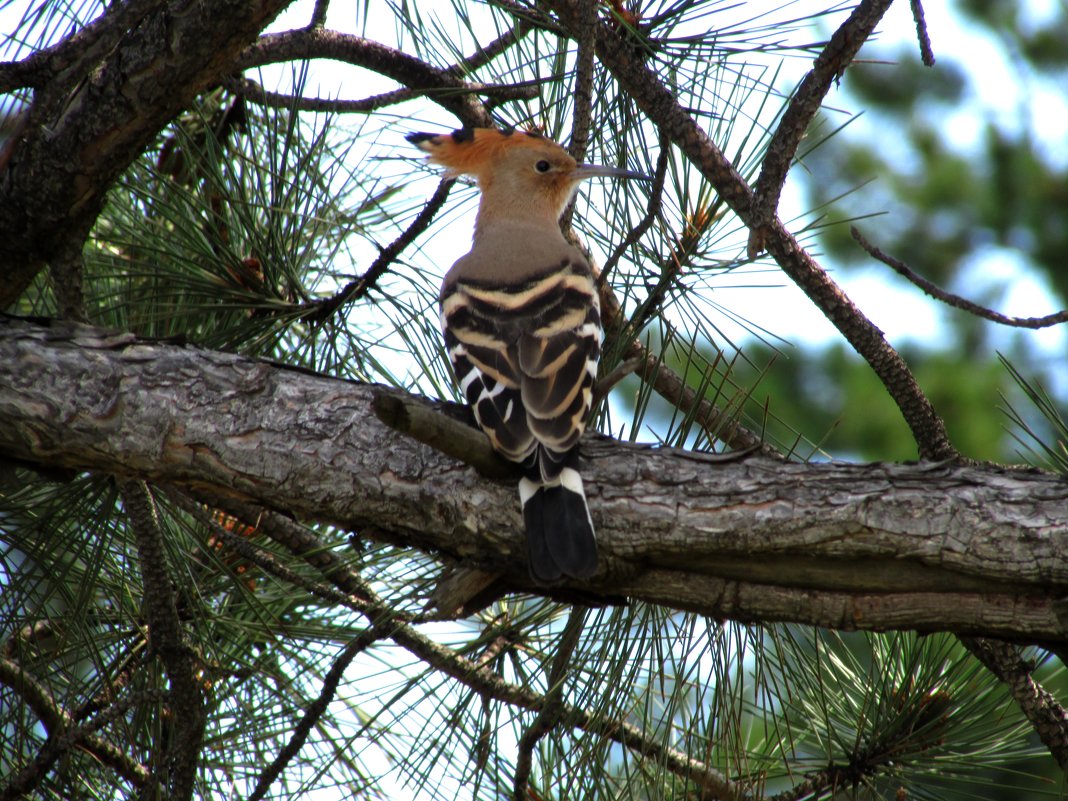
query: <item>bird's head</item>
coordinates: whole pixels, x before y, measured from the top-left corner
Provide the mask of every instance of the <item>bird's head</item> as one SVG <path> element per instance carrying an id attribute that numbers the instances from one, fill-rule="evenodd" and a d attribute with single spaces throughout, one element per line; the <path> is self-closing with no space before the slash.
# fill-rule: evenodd
<path id="1" fill-rule="evenodd" d="M 547 218 L 555 224 L 581 181 L 595 177 L 648 178 L 642 174 L 619 168 L 577 163 L 560 145 L 535 133 L 483 128 L 465 128 L 446 134 L 413 133 L 407 139 L 428 154 L 431 163 L 444 167 L 450 176 L 471 175 L 475 177 L 483 194 L 479 218 L 484 222 L 490 217 Z"/>

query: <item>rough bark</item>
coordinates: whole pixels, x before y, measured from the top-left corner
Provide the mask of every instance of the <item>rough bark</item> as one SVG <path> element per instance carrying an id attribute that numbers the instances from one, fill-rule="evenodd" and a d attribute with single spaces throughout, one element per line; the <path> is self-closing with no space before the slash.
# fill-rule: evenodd
<path id="1" fill-rule="evenodd" d="M 291 0 L 214 0 L 210 3 L 178 0 L 168 3 L 145 2 L 128 8 L 116 3 L 109 16 L 97 22 L 103 41 L 115 44 L 109 49 L 89 49 L 60 70 L 47 62 L 36 67 L 46 79 L 25 75 L 25 83 L 36 87 L 21 136 L 7 154 L 6 169 L 0 169 L 0 260 L 6 268 L 0 272 L 0 309 L 9 305 L 20 295 L 46 261 L 83 241 L 104 202 L 106 190 L 174 116 L 190 105 L 196 94 L 214 83 L 231 68 L 237 56 Z"/>
<path id="2" fill-rule="evenodd" d="M 942 630 L 1051 644 L 1068 641 L 1062 598 L 1068 594 L 1068 480 L 1036 471 L 937 463 L 903 464 L 795 464 L 753 457 L 729 461 L 678 450 L 630 445 L 592 435 L 583 442 L 587 491 L 601 549 L 602 571 L 584 590 L 608 599 L 627 596 L 744 621 L 793 621 L 841 628 Z M 229 354 L 149 341 L 66 322 L 44 326 L 12 317 L 0 319 L 0 454 L 36 465 L 102 471 L 181 486 L 206 496 L 239 498 L 498 570 L 515 589 L 530 589 L 518 505 L 511 481 L 495 481 L 381 423 L 371 407 L 379 389 Z"/>

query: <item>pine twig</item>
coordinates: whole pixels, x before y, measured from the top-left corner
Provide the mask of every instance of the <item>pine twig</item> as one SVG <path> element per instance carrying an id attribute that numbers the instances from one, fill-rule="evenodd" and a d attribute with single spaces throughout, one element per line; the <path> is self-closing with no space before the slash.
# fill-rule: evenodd
<path id="1" fill-rule="evenodd" d="M 479 45 L 477 52 L 465 58 L 449 69 L 454 74 L 458 77 L 481 68 L 519 42 L 528 34 L 532 26 L 523 19 L 517 19 L 513 28 L 485 46 Z"/>
<path id="2" fill-rule="evenodd" d="M 343 305 L 357 301 L 374 288 L 378 281 L 389 269 L 401 252 L 428 228 L 447 198 L 456 179 L 447 178 L 441 180 L 435 192 L 409 226 L 389 245 L 384 248 L 372 264 L 359 279 L 351 282 L 333 296 L 306 305 L 302 317 L 312 322 L 322 322 L 335 313 Z"/>
<path id="3" fill-rule="evenodd" d="M 233 69 L 240 71 L 279 62 L 317 58 L 333 59 L 373 71 L 397 81 L 410 89 L 431 90 L 428 95 L 445 109 L 456 115 L 464 125 L 489 127 L 493 119 L 480 101 L 466 90 L 466 83 L 449 70 L 439 68 L 401 51 L 362 37 L 319 28 L 306 28 L 262 36 L 237 59 Z"/>
<path id="4" fill-rule="evenodd" d="M 130 526 L 136 540 L 143 584 L 145 610 L 149 625 L 151 647 L 160 657 L 170 683 L 168 699 L 173 715 L 174 731 L 165 760 L 170 769 L 170 796 L 177 801 L 184 801 L 193 797 L 196 773 L 207 717 L 202 691 L 196 677 L 199 659 L 187 641 L 178 616 L 175 587 L 169 573 L 156 507 L 148 486 L 142 481 L 124 480 L 119 485 Z"/>
<path id="5" fill-rule="evenodd" d="M 38 717 L 44 726 L 49 738 L 31 765 L 8 781 L 0 790 L 0 801 L 24 797 L 41 778 L 55 760 L 71 747 L 78 745 L 103 764 L 112 768 L 127 781 L 137 787 L 145 787 L 151 780 L 149 771 L 126 754 L 123 750 L 92 733 L 112 718 L 99 716 L 90 723 L 76 726 L 73 717 L 58 704 L 50 692 L 16 662 L 0 655 L 0 683 L 12 689 Z M 125 711 L 129 704 L 115 706 Z"/>
<path id="6" fill-rule="evenodd" d="M 1024 318 L 1005 315 L 982 306 L 950 292 L 943 290 L 911 269 L 907 264 L 883 251 L 867 239 L 856 227 L 852 226 L 850 230 L 855 241 L 872 257 L 889 266 L 913 284 L 933 298 L 953 307 L 966 311 L 978 317 L 1008 326 L 1032 329 L 1038 329 L 1068 322 L 1068 309 L 1045 316 Z"/>
<path id="7" fill-rule="evenodd" d="M 330 0 L 316 0 L 311 17 L 309 21 L 308 28 L 323 28 L 325 24 L 330 4 Z"/>
<path id="8" fill-rule="evenodd" d="M 820 108 L 832 84 L 840 79 L 893 0 L 863 0 L 835 32 L 817 58 L 814 65 L 797 88 L 768 145 L 759 176 L 754 185 L 750 219 L 746 221 L 750 231 L 747 253 L 750 259 L 756 258 L 764 249 L 764 241 L 768 234 L 767 227 L 776 215 L 781 192 L 798 147 L 811 121 Z"/>
<path id="9" fill-rule="evenodd" d="M 589 608 L 576 604 L 572 608 L 547 678 L 547 689 L 544 699 L 544 704 L 533 720 L 520 737 L 514 778 L 513 801 L 527 801 L 529 778 L 533 763 L 533 752 L 539 741 L 555 728 L 562 719 L 563 705 L 562 701 L 564 681 L 572 655 L 579 642 Z"/>
<path id="10" fill-rule="evenodd" d="M 660 150 L 651 185 L 646 211 L 642 218 L 628 233 L 607 259 L 598 277 L 598 286 L 603 288 L 608 283 L 608 278 L 626 251 L 640 240 L 659 216 L 661 209 L 667 169 L 670 158 L 670 144 L 663 136 L 660 141 Z"/>
<path id="11" fill-rule="evenodd" d="M 766 798 L 766 801 L 802 801 L 806 799 L 819 799 L 826 791 L 831 791 L 832 798 L 835 790 L 850 783 L 847 779 L 842 768 L 833 764 L 821 770 L 808 774 L 801 782 L 786 790 Z"/>
<path id="12" fill-rule="evenodd" d="M 710 439 L 715 438 L 737 451 L 757 451 L 766 456 L 781 459 L 781 455 L 758 435 L 750 431 L 732 415 L 722 411 L 687 385 L 683 378 L 666 365 L 638 340 L 634 339 L 625 348 L 623 356 L 624 362 L 637 361 L 636 373 L 663 398 L 693 418 L 705 431 Z M 602 287 L 600 296 L 602 317 L 608 329 L 626 325 L 618 300 L 610 287 Z"/>
<path id="13" fill-rule="evenodd" d="M 309 704 L 289 740 L 272 763 L 261 772 L 254 789 L 247 801 L 261 801 L 282 772 L 299 751 L 335 696 L 344 672 L 355 658 L 373 644 L 389 635 L 389 626 L 377 625 L 365 630 L 350 641 L 335 660 L 324 678 L 321 690 L 317 698 Z"/>
<path id="14" fill-rule="evenodd" d="M 921 0 L 910 0 L 910 5 L 916 26 L 918 42 L 921 54 L 923 64 L 928 67 L 933 67 L 936 62 L 927 28 L 924 12 Z"/>
<path id="15" fill-rule="evenodd" d="M 316 570 L 346 596 L 362 603 L 355 609 L 366 614 L 368 607 L 361 602 L 373 600 L 374 596 L 370 588 L 359 574 L 350 568 L 309 529 L 280 513 L 230 498 L 209 498 L 209 503 L 248 524 L 254 525 L 269 538 L 300 558 Z M 265 561 L 261 566 L 274 573 L 274 567 Z"/>
<path id="16" fill-rule="evenodd" d="M 610 372 L 598 379 L 594 389 L 591 407 L 596 408 L 601 401 L 606 398 L 614 387 L 629 375 L 637 370 L 643 363 L 640 358 L 633 358 L 624 361 Z"/>
<path id="17" fill-rule="evenodd" d="M 1068 771 L 1068 711 L 1039 683 L 1032 677 L 1033 666 L 1024 661 L 1017 646 L 1002 641 L 975 637 L 960 637 L 961 642 L 985 667 L 1004 683 L 1021 710 L 1062 770 Z"/>
<path id="18" fill-rule="evenodd" d="M 360 99 L 351 100 L 300 96 L 266 90 L 258 82 L 242 77 L 230 77 L 223 82 L 227 89 L 258 105 L 274 108 L 291 109 L 299 111 L 342 114 L 357 113 L 365 114 L 420 97 L 432 95 L 434 90 L 404 88 Z M 466 83 L 464 90 L 449 90 L 451 95 L 462 92 L 493 98 L 498 101 L 507 100 L 530 100 L 538 97 L 538 89 L 534 84 L 513 85 L 475 83 Z"/>
<path id="19" fill-rule="evenodd" d="M 716 208 L 707 208 L 703 213 L 691 215 L 681 235 L 668 254 L 660 260 L 660 275 L 656 284 L 631 316 L 628 325 L 628 335 L 638 336 L 649 321 L 660 312 L 669 291 L 676 282 L 679 274 L 692 263 L 692 251 L 696 248 L 703 233 L 716 217 Z"/>
<path id="20" fill-rule="evenodd" d="M 212 536 L 249 563 L 253 564 L 266 573 L 303 590 L 331 604 L 346 607 L 361 613 L 367 611 L 365 592 L 354 594 L 343 593 L 329 586 L 308 579 L 281 563 L 268 551 L 258 547 L 245 537 L 239 536 L 218 523 L 203 505 L 199 504 L 175 488 L 167 492 L 168 497 L 202 525 L 211 530 Z M 353 574 L 353 578 L 345 582 L 349 586 L 356 584 L 363 585 L 357 574 Z"/>
<path id="21" fill-rule="evenodd" d="M 631 372 L 635 372 L 662 397 L 686 413 L 692 413 L 711 439 L 715 438 L 738 450 L 758 450 L 766 456 L 779 457 L 778 452 L 730 416 L 722 412 L 687 386 L 682 378 L 634 338 L 625 346 L 622 365 L 601 380 L 596 389 L 596 400 L 603 398 L 615 384 Z M 646 213 L 608 258 L 598 277 L 598 284 L 602 317 L 610 336 L 632 337 L 657 310 L 675 272 L 668 273 L 668 264 L 678 264 L 667 259 L 661 280 L 628 322 L 624 317 L 619 299 L 606 280 L 628 247 L 636 243 L 655 221 L 659 213 L 670 155 L 670 141 L 662 135 L 660 153 L 655 170 Z"/>

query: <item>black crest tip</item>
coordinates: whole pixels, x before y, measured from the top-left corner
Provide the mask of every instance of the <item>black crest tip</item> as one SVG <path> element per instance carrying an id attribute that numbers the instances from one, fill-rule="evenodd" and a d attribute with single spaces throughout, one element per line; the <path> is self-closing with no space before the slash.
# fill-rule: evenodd
<path id="1" fill-rule="evenodd" d="M 439 134 L 423 132 L 414 132 L 406 135 L 405 139 L 409 142 L 417 145 L 423 142 L 438 138 Z"/>

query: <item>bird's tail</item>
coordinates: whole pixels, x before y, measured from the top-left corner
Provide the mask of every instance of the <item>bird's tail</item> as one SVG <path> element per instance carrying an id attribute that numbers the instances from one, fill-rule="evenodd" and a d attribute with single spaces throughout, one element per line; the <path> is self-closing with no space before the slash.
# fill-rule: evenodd
<path id="1" fill-rule="evenodd" d="M 580 474 L 573 467 L 564 467 L 556 478 L 551 480 L 524 478 L 520 480 L 519 489 L 528 541 L 530 572 L 536 582 L 544 584 L 555 582 L 565 576 L 581 579 L 589 578 L 596 572 L 598 558 L 596 541 Z"/>

